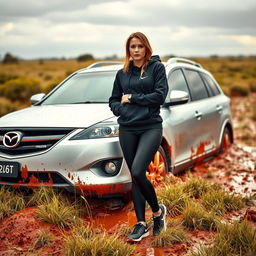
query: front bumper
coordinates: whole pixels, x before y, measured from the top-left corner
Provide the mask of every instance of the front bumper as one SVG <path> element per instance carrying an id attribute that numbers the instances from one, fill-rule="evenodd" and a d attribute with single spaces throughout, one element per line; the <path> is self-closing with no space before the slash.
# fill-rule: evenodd
<path id="1" fill-rule="evenodd" d="M 81 191 L 87 196 L 99 196 L 101 197 L 124 194 L 131 190 L 131 179 L 129 171 L 125 162 L 119 144 L 119 137 L 82 140 L 69 140 L 69 138 L 75 134 L 72 134 L 55 145 L 49 150 L 38 154 L 23 156 L 15 156 L 0 155 L 0 161 L 12 161 L 20 163 L 21 169 L 17 178 L 0 178 L 0 184 L 12 186 L 16 188 L 21 187 L 35 188 L 45 186 L 56 188 L 64 188 L 70 191 Z M 120 159 L 121 163 L 119 172 L 115 176 L 101 175 L 102 170 L 96 170 L 97 163 L 113 159 Z"/>

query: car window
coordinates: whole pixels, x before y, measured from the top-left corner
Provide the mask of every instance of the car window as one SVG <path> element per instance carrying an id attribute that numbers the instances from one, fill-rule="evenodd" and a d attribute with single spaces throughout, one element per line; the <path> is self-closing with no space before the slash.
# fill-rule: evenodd
<path id="1" fill-rule="evenodd" d="M 181 69 L 177 69 L 172 72 L 171 73 L 168 78 L 169 90 L 169 92 L 173 90 L 179 90 L 187 92 L 189 96 L 189 92 L 185 78 Z"/>
<path id="2" fill-rule="evenodd" d="M 190 88 L 191 96 L 193 101 L 203 99 L 208 97 L 208 94 L 205 86 L 198 72 L 194 70 L 186 69 L 185 70 L 185 75 L 188 82 L 189 90 Z"/>
<path id="3" fill-rule="evenodd" d="M 116 72 L 112 72 L 82 73 L 75 75 L 66 81 L 43 102 L 42 105 L 57 104 L 64 104 L 87 103 L 107 103 L 112 91 L 113 83 L 115 78 Z"/>
<path id="4" fill-rule="evenodd" d="M 202 73 L 201 73 L 204 80 L 206 84 L 211 91 L 213 95 L 214 96 L 220 94 L 219 88 L 218 87 L 215 82 L 208 74 Z"/>

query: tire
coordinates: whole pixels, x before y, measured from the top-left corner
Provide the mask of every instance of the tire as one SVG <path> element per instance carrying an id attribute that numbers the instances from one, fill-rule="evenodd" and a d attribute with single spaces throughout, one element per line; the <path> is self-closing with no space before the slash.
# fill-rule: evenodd
<path id="1" fill-rule="evenodd" d="M 231 135 L 230 131 L 226 126 L 225 128 L 222 136 L 221 143 L 219 150 L 219 152 L 220 154 L 226 152 L 228 148 L 229 148 L 232 143 Z"/>

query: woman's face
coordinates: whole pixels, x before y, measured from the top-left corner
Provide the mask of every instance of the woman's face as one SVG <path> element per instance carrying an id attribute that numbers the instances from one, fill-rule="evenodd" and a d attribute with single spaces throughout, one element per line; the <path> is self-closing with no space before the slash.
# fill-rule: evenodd
<path id="1" fill-rule="evenodd" d="M 142 43 L 138 38 L 135 37 L 131 39 L 129 47 L 130 54 L 133 60 L 138 62 L 144 60 L 146 53 L 146 49 L 144 45 Z"/>

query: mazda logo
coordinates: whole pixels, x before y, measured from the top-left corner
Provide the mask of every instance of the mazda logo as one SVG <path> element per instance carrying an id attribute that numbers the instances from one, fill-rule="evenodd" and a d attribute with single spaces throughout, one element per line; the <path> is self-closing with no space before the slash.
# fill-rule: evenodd
<path id="1" fill-rule="evenodd" d="M 20 143 L 23 135 L 21 132 L 15 131 L 10 131 L 12 132 L 8 132 L 4 134 L 3 141 L 4 146 L 8 148 L 13 148 L 17 147 Z"/>

